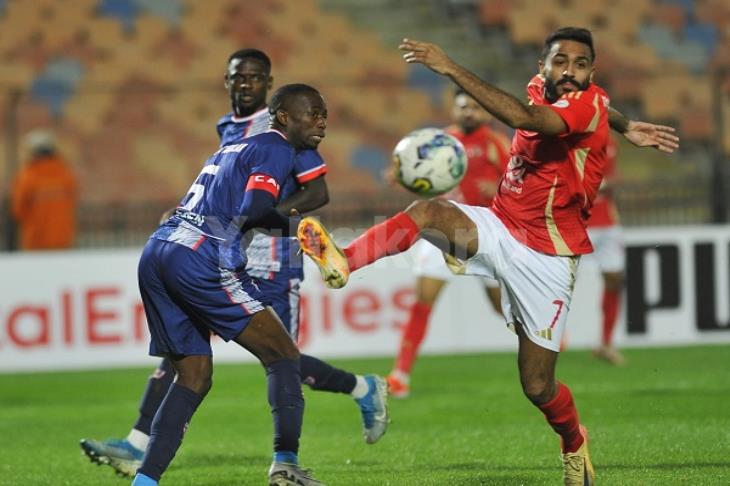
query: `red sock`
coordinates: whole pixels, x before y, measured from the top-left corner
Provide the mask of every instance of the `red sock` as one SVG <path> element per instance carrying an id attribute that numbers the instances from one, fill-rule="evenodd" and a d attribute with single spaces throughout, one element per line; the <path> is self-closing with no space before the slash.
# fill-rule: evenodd
<path id="1" fill-rule="evenodd" d="M 602 304 L 603 317 L 602 334 L 602 344 L 605 346 L 611 346 L 613 333 L 617 320 L 620 297 L 620 291 L 604 289 Z"/>
<path id="2" fill-rule="evenodd" d="M 568 387 L 559 382 L 557 395 L 550 401 L 537 407 L 544 413 L 547 420 L 555 431 L 561 438 L 562 448 L 563 452 L 576 452 L 583 442 L 583 436 L 580 434 L 578 413 L 573 401 L 572 395 Z"/>
<path id="3" fill-rule="evenodd" d="M 429 317 L 432 309 L 431 305 L 420 302 L 416 302 L 411 309 L 409 319 L 403 330 L 398 358 L 397 357 L 395 369 L 405 374 L 410 374 L 413 365 L 426 332 Z"/>
<path id="4" fill-rule="evenodd" d="M 354 271 L 383 257 L 399 253 L 404 251 L 411 247 L 418 238 L 420 229 L 407 213 L 400 212 L 391 218 L 369 229 L 343 250 L 348 260 L 350 271 Z"/>

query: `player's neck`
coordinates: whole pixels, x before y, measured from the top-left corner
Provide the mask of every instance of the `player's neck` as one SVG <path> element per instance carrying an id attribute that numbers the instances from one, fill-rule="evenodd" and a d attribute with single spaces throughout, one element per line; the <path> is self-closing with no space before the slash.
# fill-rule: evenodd
<path id="1" fill-rule="evenodd" d="M 267 105 L 263 104 L 255 108 L 243 108 L 233 105 L 233 113 L 236 118 L 245 118 L 250 116 L 263 109 Z"/>
<path id="2" fill-rule="evenodd" d="M 460 126 L 460 129 L 464 135 L 470 135 L 479 130 L 483 125 L 475 125 L 477 126 L 467 127 Z"/>

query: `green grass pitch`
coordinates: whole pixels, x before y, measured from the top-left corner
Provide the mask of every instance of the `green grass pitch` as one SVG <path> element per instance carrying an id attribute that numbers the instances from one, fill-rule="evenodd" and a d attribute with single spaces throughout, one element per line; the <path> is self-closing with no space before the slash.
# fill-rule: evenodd
<path id="1" fill-rule="evenodd" d="M 514 352 L 477 355 L 423 357 L 416 366 L 411 398 L 391 401 L 392 423 L 388 433 L 376 445 L 366 445 L 361 436 L 358 410 L 349 397 L 306 391 L 306 410 L 300 457 L 303 466 L 314 468 L 317 478 L 330 485 L 555 485 L 562 482 L 557 439 L 540 413 L 523 398 L 518 381 Z M 730 485 L 730 345 L 679 348 L 626 350 L 629 365 L 616 369 L 595 360 L 586 351 L 568 351 L 561 356 L 557 375 L 572 388 L 583 422 L 588 426 L 592 439 L 591 450 L 600 485 Z M 123 485 L 131 482 L 115 476 L 109 467 L 92 465 L 81 453 L 78 443 L 81 437 L 102 438 L 125 435 L 136 416 L 138 400 L 150 368 L 64 373 L 0 375 L 0 485 Z M 270 461 L 271 423 L 266 399 L 264 373 L 258 365 L 217 365 L 212 390 L 194 418 L 183 444 L 162 482 L 168 485 L 263 485 Z M 340 360 L 336 364 L 357 372 L 387 373 L 392 360 Z"/>

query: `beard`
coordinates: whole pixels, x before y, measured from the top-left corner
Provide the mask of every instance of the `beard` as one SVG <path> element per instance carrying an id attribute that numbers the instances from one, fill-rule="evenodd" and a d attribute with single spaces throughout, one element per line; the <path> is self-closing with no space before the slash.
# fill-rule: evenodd
<path id="1" fill-rule="evenodd" d="M 565 84 L 570 84 L 580 91 L 586 90 L 590 83 L 590 79 L 586 79 L 584 83 L 580 84 L 575 80 L 571 78 L 562 78 L 556 82 L 546 76 L 545 77 L 544 92 L 545 99 L 552 104 L 561 96 L 558 92 L 558 86 Z"/>

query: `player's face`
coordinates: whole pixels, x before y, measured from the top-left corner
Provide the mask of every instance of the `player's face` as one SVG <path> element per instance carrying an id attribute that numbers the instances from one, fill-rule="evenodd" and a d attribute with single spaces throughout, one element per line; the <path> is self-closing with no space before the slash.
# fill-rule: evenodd
<path id="1" fill-rule="evenodd" d="M 296 149 L 316 149 L 325 136 L 325 132 L 327 127 L 327 116 L 328 116 L 326 104 L 321 95 L 313 93 L 306 93 L 300 95 L 287 114 L 287 122 L 286 127 L 288 140 Z"/>
<path id="2" fill-rule="evenodd" d="M 225 85 L 228 91 L 234 111 L 237 116 L 247 116 L 257 111 L 265 106 L 268 91 L 272 85 L 273 79 L 269 74 L 264 63 L 257 59 L 244 58 L 230 60 L 225 78 Z"/>
<path id="3" fill-rule="evenodd" d="M 465 94 L 459 94 L 454 99 L 454 103 L 452 113 L 454 121 L 458 124 L 463 131 L 467 133 L 474 131 L 489 120 L 489 114 L 472 98 Z"/>
<path id="4" fill-rule="evenodd" d="M 592 61 L 590 48 L 585 44 L 571 40 L 560 40 L 553 43 L 544 61 L 539 62 L 540 71 L 545 76 L 545 97 L 549 102 L 553 102 L 566 93 L 588 89 L 594 69 Z"/>

